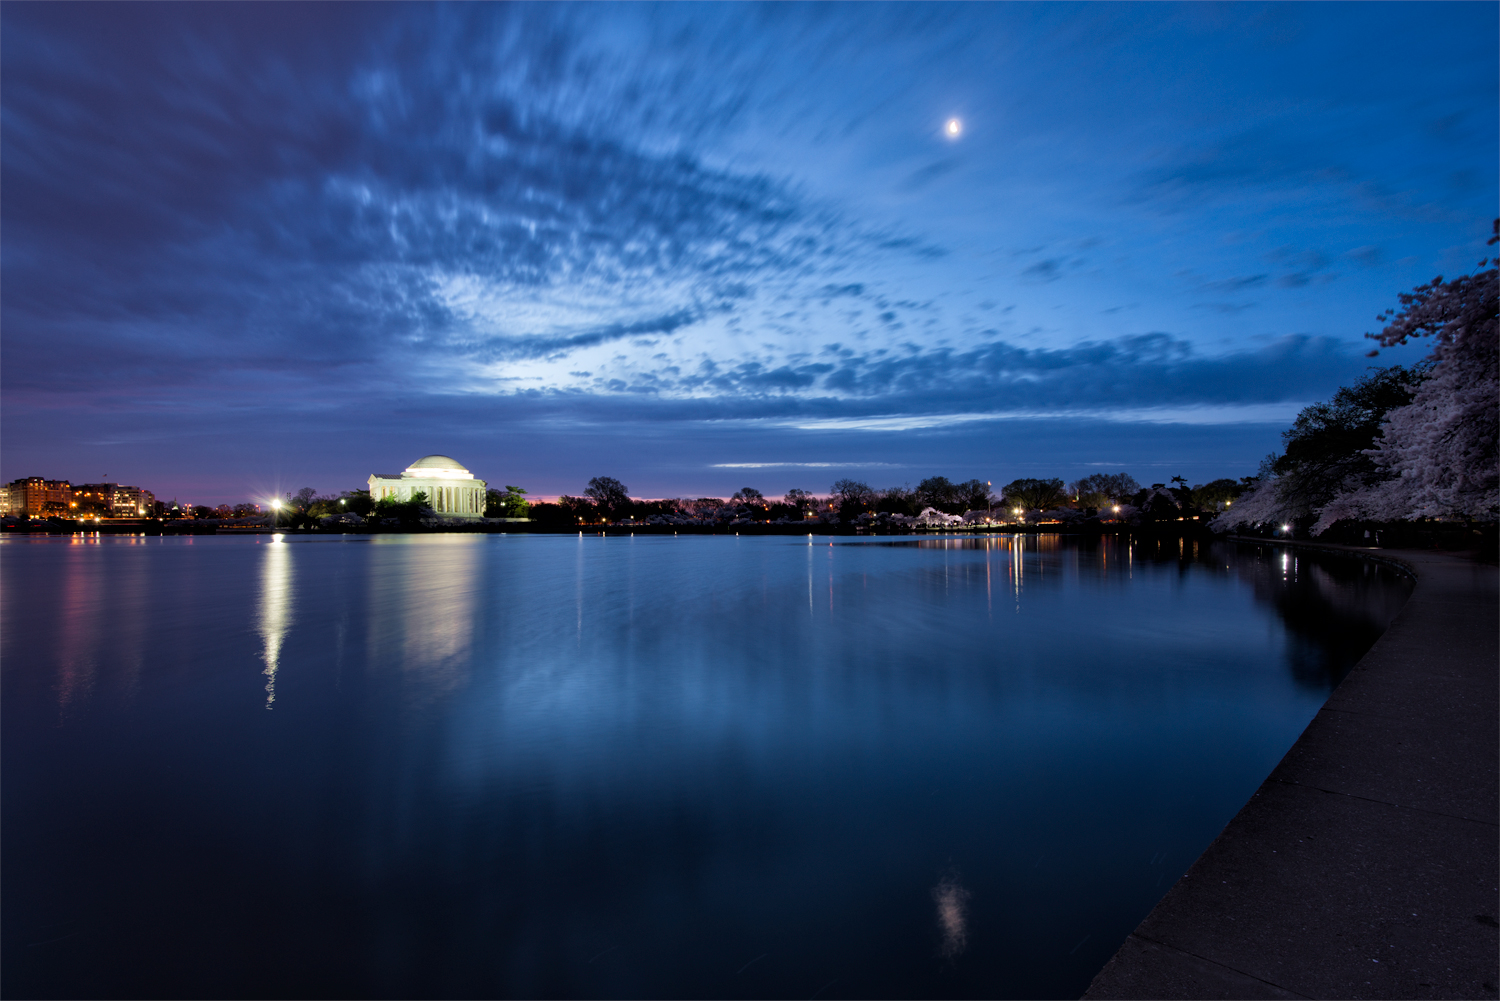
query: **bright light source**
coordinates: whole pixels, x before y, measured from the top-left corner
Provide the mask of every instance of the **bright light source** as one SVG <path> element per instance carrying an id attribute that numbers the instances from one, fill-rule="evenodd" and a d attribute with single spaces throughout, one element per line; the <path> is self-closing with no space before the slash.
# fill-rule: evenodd
<path id="1" fill-rule="evenodd" d="M 950 118 L 945 125 L 945 134 L 950 138 L 956 138 L 962 134 L 962 124 L 960 120 L 956 118 Z"/>
<path id="2" fill-rule="evenodd" d="M 273 509 L 279 510 L 281 503 L 279 498 L 270 500 L 270 504 Z"/>
<path id="3" fill-rule="evenodd" d="M 1119 505 L 1115 505 L 1114 507 L 1113 505 L 1113 512 L 1115 513 L 1119 513 L 1120 511 L 1120 507 Z"/>
<path id="4" fill-rule="evenodd" d="M 1290 524 L 1286 524 L 1282 526 L 1282 532 L 1289 532 L 1291 528 Z"/>

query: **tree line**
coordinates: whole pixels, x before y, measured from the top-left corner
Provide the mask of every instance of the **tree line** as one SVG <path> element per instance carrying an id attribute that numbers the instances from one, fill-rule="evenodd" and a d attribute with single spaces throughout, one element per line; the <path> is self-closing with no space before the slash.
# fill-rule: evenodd
<path id="1" fill-rule="evenodd" d="M 580 496 L 563 495 L 556 503 L 531 503 L 528 514 L 539 527 L 563 528 L 629 522 L 653 524 L 799 523 L 809 521 L 844 524 L 920 518 L 935 513 L 950 519 L 966 515 L 976 520 L 1013 522 L 1042 520 L 1070 521 L 1098 517 L 1107 520 L 1156 521 L 1211 516 L 1226 509 L 1246 487 L 1247 482 L 1223 479 L 1190 487 L 1182 476 L 1143 488 L 1129 473 L 1095 474 L 1066 484 L 1061 478 L 1018 478 L 996 490 L 990 482 L 973 479 L 955 482 L 944 476 L 930 476 L 914 486 L 904 485 L 877 489 L 864 482 L 847 478 L 834 481 L 825 495 L 794 487 L 780 497 L 768 497 L 757 488 L 745 486 L 728 498 L 707 497 L 646 500 L 633 498 L 626 485 L 614 477 L 594 477 Z"/>

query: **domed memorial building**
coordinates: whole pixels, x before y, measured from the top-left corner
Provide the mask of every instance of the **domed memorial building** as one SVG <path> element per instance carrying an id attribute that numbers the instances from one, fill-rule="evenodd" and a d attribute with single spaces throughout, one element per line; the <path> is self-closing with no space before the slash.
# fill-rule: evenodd
<path id="1" fill-rule="evenodd" d="M 428 505 L 441 517 L 456 518 L 483 518 L 486 504 L 486 481 L 475 478 L 469 470 L 452 458 L 442 455 L 428 455 L 418 460 L 398 475 L 371 474 L 368 481 L 371 497 L 377 501 L 387 498 L 405 502 L 418 492 L 426 492 Z"/>

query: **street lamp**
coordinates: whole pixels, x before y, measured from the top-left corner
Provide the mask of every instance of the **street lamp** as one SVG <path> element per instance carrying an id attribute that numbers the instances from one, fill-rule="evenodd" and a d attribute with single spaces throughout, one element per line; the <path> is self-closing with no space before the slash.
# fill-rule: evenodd
<path id="1" fill-rule="evenodd" d="M 270 502 L 273 514 L 273 527 L 276 523 L 281 505 L 281 500 L 278 498 L 273 498 Z"/>

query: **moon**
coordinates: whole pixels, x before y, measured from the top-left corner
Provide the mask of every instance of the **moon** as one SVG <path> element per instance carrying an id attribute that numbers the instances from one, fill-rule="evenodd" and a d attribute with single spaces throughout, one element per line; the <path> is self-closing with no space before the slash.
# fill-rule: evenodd
<path id="1" fill-rule="evenodd" d="M 945 135 L 951 139 L 956 139 L 961 135 L 963 128 L 962 122 L 957 118 L 949 118 L 945 124 L 944 129 Z"/>

